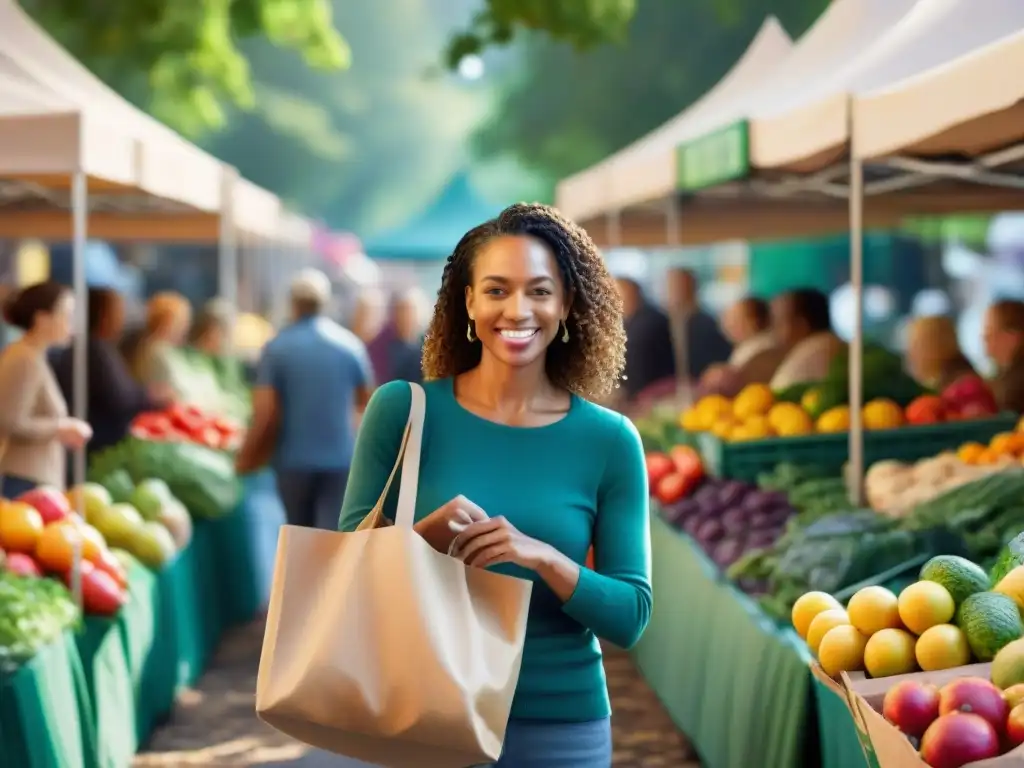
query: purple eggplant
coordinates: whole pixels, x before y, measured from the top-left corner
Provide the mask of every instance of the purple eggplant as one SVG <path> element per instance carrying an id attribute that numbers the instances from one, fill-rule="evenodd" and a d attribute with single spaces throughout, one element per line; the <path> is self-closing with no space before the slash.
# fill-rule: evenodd
<path id="1" fill-rule="evenodd" d="M 703 545 L 708 545 L 717 542 L 723 538 L 725 534 L 725 529 L 719 520 L 706 520 L 702 522 L 697 530 L 696 537 L 697 541 Z"/>
<path id="2" fill-rule="evenodd" d="M 738 481 L 730 481 L 721 488 L 718 494 L 718 502 L 722 507 L 729 508 L 740 506 L 748 491 L 749 487 Z"/>
<path id="3" fill-rule="evenodd" d="M 712 558 L 717 565 L 723 569 L 733 564 L 743 553 L 743 541 L 737 538 L 727 538 L 720 541 L 715 545 Z"/>

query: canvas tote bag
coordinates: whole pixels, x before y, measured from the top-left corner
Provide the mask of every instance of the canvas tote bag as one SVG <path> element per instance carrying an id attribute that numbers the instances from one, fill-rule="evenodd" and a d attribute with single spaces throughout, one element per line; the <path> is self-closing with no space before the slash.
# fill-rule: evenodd
<path id="1" fill-rule="evenodd" d="M 413 383 L 410 414 L 397 460 L 375 508 L 356 532 L 340 533 L 286 525 L 281 528 L 257 684 L 257 716 L 275 728 L 309 745 L 390 768 L 466 768 L 495 761 L 500 754 L 520 667 L 532 583 L 471 567 L 434 549 L 412 530 L 419 469 L 425 405 L 424 389 Z M 382 528 L 384 500 L 400 465 L 402 470 L 395 525 Z"/>

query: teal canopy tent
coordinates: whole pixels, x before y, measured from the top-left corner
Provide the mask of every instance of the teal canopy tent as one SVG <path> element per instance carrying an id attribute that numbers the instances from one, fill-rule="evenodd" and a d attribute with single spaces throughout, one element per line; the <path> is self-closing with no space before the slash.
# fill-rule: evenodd
<path id="1" fill-rule="evenodd" d="M 464 171 L 456 174 L 433 202 L 404 225 L 365 241 L 365 251 L 371 258 L 380 260 L 425 261 L 445 259 L 454 249 L 461 237 L 470 229 L 497 215 L 504 206 L 492 203 L 484 199 L 474 186 L 468 174 Z"/>

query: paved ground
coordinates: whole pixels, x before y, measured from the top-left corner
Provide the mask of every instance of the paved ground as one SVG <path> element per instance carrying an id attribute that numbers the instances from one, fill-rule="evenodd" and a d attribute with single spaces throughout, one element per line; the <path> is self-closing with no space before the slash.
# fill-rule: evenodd
<path id="1" fill-rule="evenodd" d="M 260 768 L 359 768 L 362 764 L 317 752 L 293 741 L 262 724 L 254 715 L 253 697 L 263 625 L 257 623 L 235 631 L 226 638 L 211 668 L 195 689 L 184 693 L 170 723 L 156 732 L 147 750 L 135 758 L 134 768 L 149 768 L 153 766 L 228 768 L 256 766 Z M 606 664 L 615 714 L 613 718 L 615 768 L 698 768 L 683 737 L 676 730 L 656 699 L 636 672 L 627 654 L 613 651 L 607 654 Z"/>

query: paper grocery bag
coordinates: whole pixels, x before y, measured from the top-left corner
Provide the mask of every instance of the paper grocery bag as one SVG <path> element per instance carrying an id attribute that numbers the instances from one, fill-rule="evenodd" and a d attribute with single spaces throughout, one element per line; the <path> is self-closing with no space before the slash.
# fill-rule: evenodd
<path id="1" fill-rule="evenodd" d="M 256 709 L 260 718 L 280 731 L 313 746 L 390 768 L 465 768 L 495 761 L 500 753 L 520 669 L 531 583 L 471 567 L 434 549 L 412 530 L 425 407 L 424 391 L 414 384 L 409 420 L 395 466 L 366 525 L 349 534 L 286 525 L 281 529 L 257 686 Z M 383 503 L 399 465 L 402 471 L 395 525 L 381 528 Z"/>

